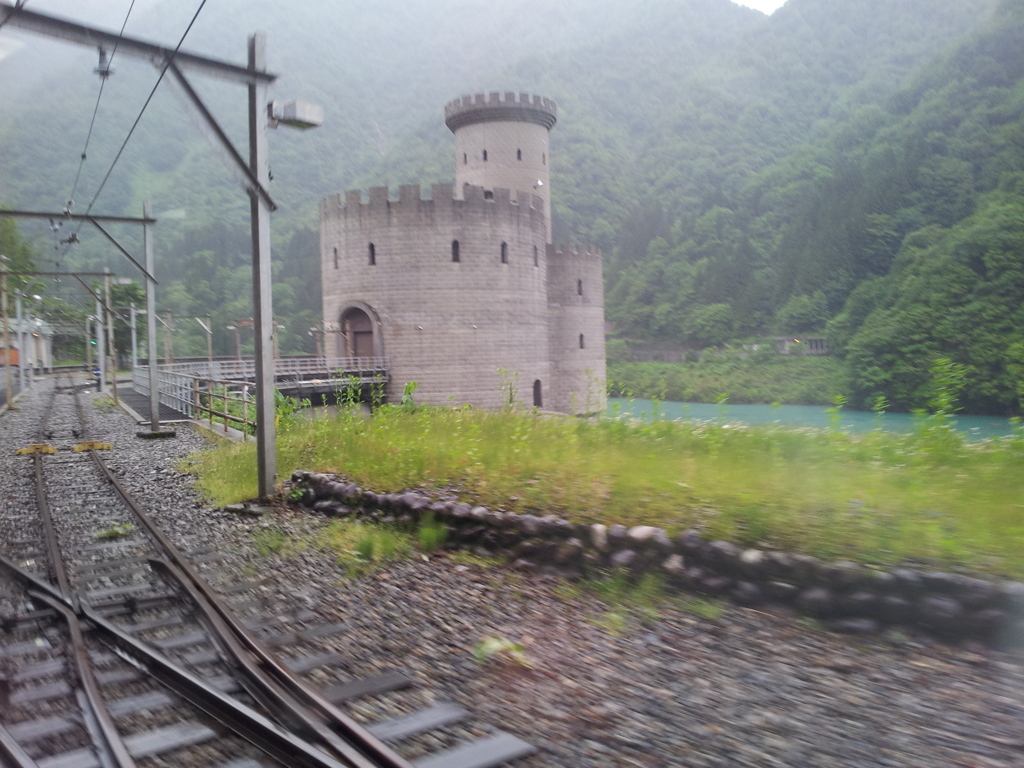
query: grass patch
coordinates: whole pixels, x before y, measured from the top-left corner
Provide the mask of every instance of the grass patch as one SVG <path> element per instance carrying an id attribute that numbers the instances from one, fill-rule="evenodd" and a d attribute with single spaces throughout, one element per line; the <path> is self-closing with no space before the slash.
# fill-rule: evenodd
<path id="1" fill-rule="evenodd" d="M 683 610 L 705 619 L 713 621 L 719 619 L 723 614 L 725 609 L 721 603 L 701 598 L 693 597 L 683 598 L 679 606 Z"/>
<path id="2" fill-rule="evenodd" d="M 101 396 L 97 396 L 92 399 L 92 404 L 95 409 L 101 413 L 107 414 L 113 411 L 118 407 L 110 396 L 103 395 Z"/>
<path id="3" fill-rule="evenodd" d="M 259 555 L 264 556 L 282 554 L 286 547 L 291 541 L 290 537 L 281 530 L 273 528 L 265 528 L 256 531 L 252 535 L 253 543 Z"/>
<path id="4" fill-rule="evenodd" d="M 447 539 L 447 528 L 436 522 L 432 513 L 428 513 L 422 517 L 417 534 L 420 549 L 424 552 L 429 553 L 436 551 L 444 545 Z"/>
<path id="5" fill-rule="evenodd" d="M 391 563 L 411 556 L 414 550 L 412 535 L 389 526 L 363 523 L 347 520 L 336 520 L 326 527 L 319 537 L 319 546 L 336 554 L 338 564 L 349 578 L 360 577 L 386 566 Z"/>
<path id="6" fill-rule="evenodd" d="M 532 663 L 527 656 L 523 645 L 502 637 L 495 637 L 485 636 L 477 644 L 474 649 L 474 660 L 481 665 L 494 658 L 506 664 L 525 667 L 532 667 Z"/>
<path id="7" fill-rule="evenodd" d="M 494 557 L 481 555 L 467 550 L 456 550 L 447 555 L 448 559 L 454 564 L 483 568 L 492 568 L 504 564 L 501 559 Z"/>
<path id="8" fill-rule="evenodd" d="M 129 523 L 114 522 L 109 529 L 99 531 L 94 534 L 94 538 L 106 540 L 115 539 L 126 537 L 134 532 L 135 526 Z"/>
<path id="9" fill-rule="evenodd" d="M 822 557 L 889 563 L 914 559 L 939 567 L 963 564 L 980 573 L 1024 577 L 1024 429 L 1005 439 L 969 444 L 940 416 L 920 417 L 915 433 L 890 433 L 879 429 L 859 436 L 833 430 L 788 429 L 774 424 L 745 428 L 705 423 L 552 417 L 511 409 L 495 412 L 458 408 L 408 408 L 388 406 L 377 410 L 371 418 L 342 414 L 313 420 L 281 418 L 277 464 L 282 477 L 299 468 L 338 472 L 375 491 L 390 492 L 412 487 L 454 487 L 466 501 L 515 510 L 560 513 L 574 521 L 657 525 L 674 532 L 693 526 L 708 536 L 753 546 L 768 545 Z M 199 487 L 220 505 L 254 497 L 256 492 L 255 445 L 231 444 L 194 455 L 183 467 L 198 474 Z"/>
<path id="10" fill-rule="evenodd" d="M 657 619 L 659 610 L 668 598 L 665 591 L 663 578 L 655 574 L 646 574 L 636 581 L 631 581 L 628 574 L 620 568 L 600 578 L 587 581 L 586 586 L 596 593 L 599 598 L 612 609 L 611 613 L 634 617 L 642 621 L 653 621 Z"/>

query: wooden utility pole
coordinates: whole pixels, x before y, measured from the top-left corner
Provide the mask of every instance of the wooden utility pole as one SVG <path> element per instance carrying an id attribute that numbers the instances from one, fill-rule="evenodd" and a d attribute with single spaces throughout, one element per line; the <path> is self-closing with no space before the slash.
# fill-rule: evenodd
<path id="1" fill-rule="evenodd" d="M 160 319 L 165 327 L 164 341 L 165 353 L 165 358 L 166 364 L 173 365 L 173 341 L 172 337 L 174 324 L 173 312 L 166 312 L 166 319 Z"/>
<path id="2" fill-rule="evenodd" d="M 152 277 L 154 269 L 153 240 L 150 223 L 145 223 L 143 227 L 145 259 L 145 265 L 147 274 L 146 285 L 147 341 L 150 405 L 150 428 L 153 433 L 158 433 L 160 429 L 159 416 L 159 384 L 157 364 L 157 331 L 155 289 L 156 284 Z M 151 219 L 151 204 L 148 200 L 143 202 L 143 215 L 146 220 Z"/>
<path id="3" fill-rule="evenodd" d="M 234 332 L 236 356 L 236 361 L 241 361 L 240 334 L 240 330 L 236 320 L 236 324 L 226 327 Z"/>
<path id="4" fill-rule="evenodd" d="M 0 291 L 3 295 L 0 299 L 2 315 L 6 388 L 6 402 L 9 409 L 14 409 L 13 396 L 13 387 L 11 371 L 11 359 L 10 338 L 8 318 L 8 296 L 7 269 L 5 265 L 0 265 Z"/>
<path id="5" fill-rule="evenodd" d="M 106 360 L 104 319 L 104 311 L 101 299 L 96 295 L 95 302 L 95 315 L 97 351 L 97 360 L 100 373 L 99 380 L 99 394 L 106 394 Z"/>
<path id="6" fill-rule="evenodd" d="M 130 302 L 130 321 L 131 343 L 131 365 L 134 375 L 134 370 L 137 366 L 137 322 L 136 309 L 134 302 Z"/>
<path id="7" fill-rule="evenodd" d="M 206 319 L 207 341 L 207 355 L 209 368 L 211 372 L 210 374 L 212 377 L 213 363 L 213 345 L 212 322 L 212 316 L 207 314 Z"/>
<path id="8" fill-rule="evenodd" d="M 118 403 L 117 376 L 117 360 L 115 343 L 114 338 L 114 328 L 113 315 L 111 307 L 111 299 L 110 272 L 109 268 L 105 267 L 104 290 L 106 309 L 106 341 L 110 360 L 111 384 L 112 397 L 115 403 Z"/>
<path id="9" fill-rule="evenodd" d="M 315 341 L 316 357 L 319 362 L 322 356 L 322 342 L 323 332 L 321 326 L 322 321 L 317 321 L 317 325 L 310 329 Z"/>

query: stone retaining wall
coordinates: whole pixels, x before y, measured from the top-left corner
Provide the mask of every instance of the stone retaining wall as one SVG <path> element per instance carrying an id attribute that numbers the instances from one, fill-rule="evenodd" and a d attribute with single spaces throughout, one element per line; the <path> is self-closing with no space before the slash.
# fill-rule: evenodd
<path id="1" fill-rule="evenodd" d="M 742 605 L 785 604 L 820 619 L 835 630 L 869 635 L 888 625 L 922 628 L 947 639 L 982 641 L 998 647 L 1024 647 L 1024 583 L 988 581 L 964 575 L 911 568 L 879 568 L 846 561 L 826 562 L 808 555 L 740 548 L 726 541 L 707 541 L 693 529 L 671 538 L 663 529 L 647 526 L 576 524 L 554 515 L 539 516 L 498 511 L 448 498 L 439 500 L 419 493 L 377 494 L 328 475 L 298 471 L 292 475 L 291 486 L 301 491 L 300 503 L 330 517 L 355 515 L 384 520 L 413 522 L 428 513 L 449 530 L 448 542 L 507 553 L 518 569 L 555 568 L 578 571 L 618 567 L 635 573 L 661 573 L 672 586 L 728 597 Z"/>

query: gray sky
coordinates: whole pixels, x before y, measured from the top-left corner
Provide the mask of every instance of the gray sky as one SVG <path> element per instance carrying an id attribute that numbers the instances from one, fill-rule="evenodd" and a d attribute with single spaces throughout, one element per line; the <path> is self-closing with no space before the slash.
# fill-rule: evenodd
<path id="1" fill-rule="evenodd" d="M 783 5 L 786 0 L 733 0 L 739 4 L 759 10 L 767 14 L 771 14 L 775 10 Z"/>

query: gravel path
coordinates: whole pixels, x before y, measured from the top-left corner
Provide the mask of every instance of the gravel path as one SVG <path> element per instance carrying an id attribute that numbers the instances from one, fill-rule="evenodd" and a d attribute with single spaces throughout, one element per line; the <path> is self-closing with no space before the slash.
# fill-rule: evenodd
<path id="1" fill-rule="evenodd" d="M 109 459 L 127 485 L 181 543 L 208 543 L 229 554 L 235 566 L 268 578 L 265 595 L 283 612 L 304 604 L 322 621 L 344 622 L 345 633 L 324 639 L 324 649 L 341 653 L 351 673 L 364 676 L 388 667 L 404 669 L 422 684 L 414 693 L 392 694 L 363 701 L 351 708 L 357 718 L 371 720 L 431 700 L 456 700 L 482 720 L 542 746 L 542 753 L 515 763 L 516 768 L 551 766 L 900 766 L 990 768 L 1024 765 L 1024 672 L 1007 658 L 979 648 L 952 648 L 919 637 L 851 638 L 827 633 L 791 616 L 730 607 L 715 621 L 690 613 L 676 600 L 649 612 L 614 612 L 590 594 L 547 576 L 521 574 L 504 567 L 458 564 L 442 556 L 409 560 L 357 581 L 346 581 L 331 555 L 311 547 L 287 557 L 257 555 L 251 535 L 262 527 L 278 527 L 299 543 L 311 541 L 326 522 L 303 512 L 283 511 L 274 518 L 247 519 L 207 508 L 193 493 L 191 479 L 174 470 L 174 460 L 205 445 L 203 438 L 183 427 L 175 440 L 147 441 L 134 438 L 135 425 L 118 410 L 95 422 L 92 436 L 115 443 Z M 15 475 L 13 447 L 27 435 L 24 420 L 42 395 L 35 392 L 22 400 L 24 410 L 0 417 L 0 443 L 9 447 L 0 458 L 0 515 L 18 514 L 7 505 Z M 522 642 L 532 667 L 473 660 L 473 647 L 487 634 Z M 413 749 L 438 746 L 425 739 Z"/>

